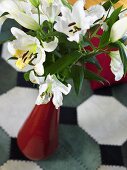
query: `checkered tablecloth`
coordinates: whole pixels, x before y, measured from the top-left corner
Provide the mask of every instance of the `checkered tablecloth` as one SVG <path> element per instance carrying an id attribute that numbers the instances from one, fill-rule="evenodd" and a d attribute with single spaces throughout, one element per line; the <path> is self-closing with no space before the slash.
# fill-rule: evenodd
<path id="1" fill-rule="evenodd" d="M 93 92 L 91 89 L 88 81 L 84 81 L 84 85 L 81 93 L 79 97 L 76 96 L 73 88 L 71 94 L 64 99 L 64 105 L 61 109 L 60 117 L 59 138 L 59 146 L 55 153 L 50 158 L 46 160 L 33 162 L 24 157 L 17 147 L 16 139 L 18 131 L 26 118 L 29 114 L 33 107 L 38 91 L 35 87 L 33 88 L 31 84 L 26 83 L 23 79 L 23 73 L 16 71 L 12 62 L 10 66 L 4 59 L 6 55 L 6 49 L 4 49 L 3 58 L 0 59 L 0 170 L 126 170 L 127 164 L 127 100 L 127 85 L 125 84 L 98 90 Z"/>

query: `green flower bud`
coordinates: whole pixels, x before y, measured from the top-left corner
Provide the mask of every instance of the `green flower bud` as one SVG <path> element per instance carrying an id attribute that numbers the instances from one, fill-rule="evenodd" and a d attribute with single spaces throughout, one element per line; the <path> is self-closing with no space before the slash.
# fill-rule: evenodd
<path id="1" fill-rule="evenodd" d="M 33 6 L 35 6 L 37 9 L 40 4 L 40 0 L 29 0 Z"/>

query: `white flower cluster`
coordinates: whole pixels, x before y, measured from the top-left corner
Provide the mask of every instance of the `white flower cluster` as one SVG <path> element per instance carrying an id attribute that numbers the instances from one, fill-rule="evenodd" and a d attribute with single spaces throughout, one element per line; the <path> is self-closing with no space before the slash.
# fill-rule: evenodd
<path id="1" fill-rule="evenodd" d="M 41 26 L 46 20 L 53 25 L 53 29 L 59 32 L 66 34 L 69 41 L 74 41 L 79 43 L 82 38 L 87 32 L 88 30 L 99 22 L 108 29 L 105 24 L 100 19 L 104 17 L 107 13 L 102 5 L 93 6 L 86 10 L 84 10 L 84 6 L 85 2 L 84 0 L 79 0 L 70 8 L 64 5 L 61 0 L 0 0 L 0 15 L 7 13 L 0 18 L 1 25 L 8 18 L 14 19 L 22 26 L 30 30 L 37 31 L 37 32 L 41 31 Z M 46 60 L 46 52 L 53 52 L 57 48 L 58 44 L 58 38 L 54 36 L 54 38 L 52 41 L 48 42 L 38 39 L 38 37 L 26 34 L 25 32 L 17 28 L 12 28 L 11 31 L 15 38 L 12 42 L 9 42 L 8 47 L 9 51 L 12 55 L 12 56 L 16 58 L 16 66 L 20 69 L 31 70 L 30 75 L 30 80 L 31 82 L 39 85 L 39 95 L 37 99 L 36 104 L 41 104 L 49 102 L 51 99 L 56 107 L 57 108 L 62 105 L 63 98 L 62 93 L 66 95 L 70 92 L 71 88 L 70 84 L 65 85 L 59 81 L 56 75 L 47 75 L 47 77 L 43 76 L 45 71 L 43 65 Z M 117 29 L 119 24 L 117 22 L 112 29 L 111 34 L 111 41 L 113 42 L 123 36 L 123 32 L 126 33 L 127 23 L 125 27 Z M 116 79 L 122 78 L 120 77 L 124 75 L 122 71 L 117 77 L 117 65 L 120 69 L 122 65 L 117 64 L 112 64 L 116 61 L 113 54 L 112 56 L 111 69 L 114 74 L 115 71 Z M 127 16 L 119 21 L 122 26 L 122 23 L 127 22 Z M 118 53 L 116 56 L 118 57 Z M 121 31 L 119 30 L 124 29 Z"/>

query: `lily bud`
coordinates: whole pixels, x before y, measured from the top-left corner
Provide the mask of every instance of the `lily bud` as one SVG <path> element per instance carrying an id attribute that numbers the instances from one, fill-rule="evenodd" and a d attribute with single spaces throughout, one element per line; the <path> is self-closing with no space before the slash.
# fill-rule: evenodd
<path id="1" fill-rule="evenodd" d="M 35 6 L 37 9 L 40 4 L 40 0 L 29 0 L 33 6 Z"/>
<path id="2" fill-rule="evenodd" d="M 28 15 L 24 13 L 19 11 L 15 11 L 15 13 L 11 13 L 11 15 L 19 24 L 28 29 L 30 29 L 36 31 L 40 29 L 40 27 L 38 23 L 31 17 Z"/>
<path id="3" fill-rule="evenodd" d="M 127 17 L 125 17 L 119 20 L 115 23 L 113 25 L 111 29 L 111 31 L 110 38 L 111 42 L 115 42 L 122 38 L 125 34 L 127 31 Z"/>

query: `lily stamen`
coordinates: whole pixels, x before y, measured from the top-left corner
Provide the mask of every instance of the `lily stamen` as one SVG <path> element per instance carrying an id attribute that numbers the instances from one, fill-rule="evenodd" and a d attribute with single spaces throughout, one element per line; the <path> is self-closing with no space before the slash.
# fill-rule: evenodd
<path id="1" fill-rule="evenodd" d="M 29 52 L 28 50 L 27 52 L 23 54 L 22 59 L 24 59 Z"/>
<path id="2" fill-rule="evenodd" d="M 74 22 L 71 23 L 67 26 L 70 27 L 76 25 L 76 23 Z"/>
<path id="3" fill-rule="evenodd" d="M 71 32 L 73 32 L 73 30 L 68 31 Z"/>

